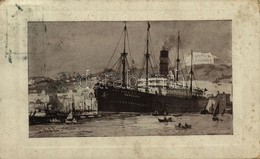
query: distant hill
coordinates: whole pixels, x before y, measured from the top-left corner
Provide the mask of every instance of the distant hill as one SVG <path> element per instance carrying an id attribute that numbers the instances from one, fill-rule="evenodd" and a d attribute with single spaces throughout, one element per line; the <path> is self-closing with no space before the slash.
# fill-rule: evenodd
<path id="1" fill-rule="evenodd" d="M 31 79 L 35 82 L 33 84 L 29 84 L 29 91 L 33 91 L 34 90 L 38 92 L 40 92 L 43 90 L 50 94 L 61 93 L 67 92 L 68 90 L 73 89 L 78 85 L 78 77 L 65 76 L 67 77 L 61 78 L 56 80 L 44 77 L 35 77 Z M 228 82 L 232 81 L 232 67 L 231 65 L 223 64 L 200 64 L 202 65 L 197 65 L 193 66 L 193 68 L 196 80 L 200 80 L 209 81 L 213 82 L 217 80 L 220 81 L 228 81 Z M 99 76 L 101 79 L 105 79 L 105 76 L 108 75 L 111 77 L 115 77 L 119 73 L 112 70 L 104 70 L 104 71 L 89 75 L 91 77 L 95 76 Z M 142 69 L 135 69 L 132 71 L 136 76 L 140 77 L 141 73 L 143 76 L 146 72 Z M 190 69 L 190 67 L 185 67 L 187 68 L 182 68 L 182 72 L 187 75 L 185 77 L 189 77 L 188 73 Z M 158 68 L 154 68 L 154 73 L 158 75 Z"/>
<path id="2" fill-rule="evenodd" d="M 197 80 L 202 80 L 214 82 L 217 78 L 219 80 L 223 80 L 225 79 L 229 81 L 231 80 L 232 76 L 232 67 L 231 65 L 223 64 L 199 64 L 201 65 L 197 65 L 193 66 L 194 73 Z M 116 74 L 116 72 L 111 70 L 105 70 L 101 72 L 94 74 L 97 75 L 104 76 L 105 74 L 110 75 Z M 133 73 L 139 77 L 141 76 L 139 75 L 143 75 L 145 74 L 145 70 L 141 69 L 135 69 L 131 71 Z M 182 68 L 180 72 L 186 75 L 187 78 L 189 76 L 190 68 L 191 67 L 185 67 L 187 68 Z M 154 68 L 154 74 L 158 74 L 158 68 Z M 149 72 L 151 74 L 153 74 L 151 70 L 151 68 Z"/>
<path id="3" fill-rule="evenodd" d="M 228 79 L 232 78 L 232 67 L 231 65 L 223 64 L 202 64 L 198 65 L 194 65 L 193 68 L 195 76 L 197 80 L 214 81 L 217 79 L 221 80 L 222 79 Z M 116 74 L 116 72 L 112 70 L 104 70 L 104 71 L 94 74 L 95 76 L 100 75 L 98 76 L 111 75 Z M 145 74 L 145 70 L 136 68 L 131 71 L 134 74 L 138 76 L 143 75 Z M 190 66 L 185 68 L 184 67 L 180 70 L 182 70 L 180 74 L 184 73 L 187 77 L 190 71 Z M 149 67 L 149 73 L 152 74 L 158 74 L 158 68 L 154 68 L 154 73 Z"/>

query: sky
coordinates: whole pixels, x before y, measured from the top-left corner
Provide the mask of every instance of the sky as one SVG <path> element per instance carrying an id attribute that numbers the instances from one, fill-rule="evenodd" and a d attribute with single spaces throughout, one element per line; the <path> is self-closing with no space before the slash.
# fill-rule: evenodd
<path id="1" fill-rule="evenodd" d="M 58 72 L 74 72 L 85 73 L 88 68 L 92 74 L 105 69 L 116 47 L 125 24 L 124 22 L 101 22 L 87 21 L 77 22 L 28 22 L 28 40 L 29 62 L 29 77 L 36 76 L 44 76 L 54 78 Z M 177 36 L 179 31 L 181 42 L 180 52 L 181 62 L 185 56 L 190 54 L 191 50 L 202 52 L 210 52 L 214 55 L 231 63 L 232 55 L 232 21 L 150 21 L 151 48 L 152 52 L 153 65 L 158 64 L 159 54 L 164 45 L 169 51 L 169 56 L 171 63 L 175 63 L 177 48 Z M 134 61 L 135 67 L 140 68 L 142 63 L 145 52 L 146 40 L 147 22 L 126 22 L 130 46 L 127 45 L 128 59 L 131 64 L 131 56 Z M 123 40 L 122 38 L 109 66 L 110 68 L 115 63 L 123 49 Z"/>

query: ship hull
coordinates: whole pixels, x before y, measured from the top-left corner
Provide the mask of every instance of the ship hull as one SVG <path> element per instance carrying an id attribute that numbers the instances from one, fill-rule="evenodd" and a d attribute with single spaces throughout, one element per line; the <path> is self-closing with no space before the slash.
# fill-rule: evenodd
<path id="1" fill-rule="evenodd" d="M 162 112 L 166 110 L 169 113 L 195 113 L 200 112 L 204 109 L 206 105 L 208 100 L 207 99 L 203 97 L 191 96 L 168 96 L 157 96 L 159 97 L 155 97 L 154 103 L 156 103 L 153 107 L 153 109 L 159 111 L 157 112 Z"/>
<path id="2" fill-rule="evenodd" d="M 98 104 L 98 111 L 111 112 L 151 112 L 158 111 L 160 114 L 167 110 L 167 113 L 194 113 L 202 111 L 207 103 L 207 99 L 203 97 L 191 96 L 169 96 L 159 95 L 142 92 L 135 90 L 107 87 L 109 88 L 96 89 L 96 93 Z"/>

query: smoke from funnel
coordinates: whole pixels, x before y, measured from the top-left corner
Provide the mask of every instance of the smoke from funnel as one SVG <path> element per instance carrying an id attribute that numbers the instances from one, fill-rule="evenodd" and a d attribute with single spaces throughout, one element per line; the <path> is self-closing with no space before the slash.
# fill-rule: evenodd
<path id="1" fill-rule="evenodd" d="M 176 38 L 173 36 L 169 36 L 164 42 L 162 48 L 162 50 L 166 50 L 169 51 L 175 47 L 177 42 L 177 38 Z"/>

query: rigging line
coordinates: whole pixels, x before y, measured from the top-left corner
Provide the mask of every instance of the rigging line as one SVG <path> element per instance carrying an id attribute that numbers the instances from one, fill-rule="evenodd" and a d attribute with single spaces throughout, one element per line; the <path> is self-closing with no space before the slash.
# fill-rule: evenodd
<path id="1" fill-rule="evenodd" d="M 146 46 L 144 45 L 144 50 L 143 49 L 144 57 L 146 53 Z M 143 59 L 143 62 L 145 59 Z M 141 68 L 144 69 L 144 68 Z M 145 58 L 145 57 L 144 58 Z"/>
<path id="2" fill-rule="evenodd" d="M 192 73 L 192 77 L 195 79 L 191 80 L 195 83 L 196 88 L 197 86 L 197 84 L 196 79 L 194 74 L 195 74 L 193 69 Z"/>
<path id="3" fill-rule="evenodd" d="M 193 63 L 194 68 L 193 66 L 194 80 L 197 76 L 197 75 L 195 71 L 195 65 Z"/>
<path id="4" fill-rule="evenodd" d="M 145 55 L 142 62 L 142 66 L 139 77 L 141 77 L 143 74 L 144 69 L 145 65 Z"/>
<path id="5" fill-rule="evenodd" d="M 140 76 L 139 77 L 141 77 L 141 75 L 142 75 L 145 68 L 144 64 L 145 66 L 145 58 L 146 46 L 144 44 L 144 50 L 143 51 L 144 55 L 141 66 Z"/>
<path id="6" fill-rule="evenodd" d="M 117 65 L 117 66 L 116 70 L 119 74 L 121 70 L 122 59 L 122 56 L 120 56 L 119 61 Z"/>
<path id="7" fill-rule="evenodd" d="M 174 67 L 174 66 L 171 61 L 169 57 L 168 60 L 168 61 L 170 65 L 170 68 L 173 69 Z"/>
<path id="8" fill-rule="evenodd" d="M 182 46 L 181 39 L 179 39 L 179 52 L 182 56 L 182 61 L 184 61 L 180 63 L 184 63 L 185 71 L 188 72 L 184 57 L 183 51 L 182 50 Z M 186 73 L 185 75 L 182 67 L 180 67 L 180 70 L 182 74 L 185 81 L 187 82 L 186 79 Z"/>
<path id="9" fill-rule="evenodd" d="M 183 51 L 182 50 L 182 43 L 180 38 L 179 43 L 179 52 L 180 52 L 182 56 L 182 60 L 184 65 L 185 70 L 184 68 L 185 72 L 185 75 L 182 67 L 181 68 L 181 72 L 183 75 L 185 82 L 186 80 L 186 86 L 188 81 L 187 76 L 189 73 L 185 60 Z"/>
<path id="10" fill-rule="evenodd" d="M 155 62 L 155 60 L 154 51 L 152 45 L 153 47 L 152 42 L 151 36 L 149 31 L 148 35 L 150 43 L 149 42 L 150 50 L 151 54 L 153 58 L 153 62 Z"/>
<path id="11" fill-rule="evenodd" d="M 120 74 L 121 68 L 122 63 L 120 62 L 118 66 L 117 72 Z"/>
<path id="12" fill-rule="evenodd" d="M 184 79 L 185 80 L 186 80 L 184 72 L 182 67 L 181 66 L 179 67 L 181 72 Z M 184 63 L 185 66 L 185 62 L 181 62 Z M 184 61 L 184 60 L 183 59 L 183 61 Z"/>
<path id="13" fill-rule="evenodd" d="M 130 68 L 130 66 L 128 60 L 126 58 L 126 62 L 128 69 L 129 67 L 128 71 L 129 69 L 130 71 L 128 75 L 132 74 L 131 70 L 132 71 Z"/>
<path id="14" fill-rule="evenodd" d="M 195 85 L 197 87 L 197 81 L 196 81 L 197 80 L 196 77 L 197 77 L 196 72 L 195 72 L 195 66 L 194 63 L 193 64 L 194 67 L 193 67 L 193 71 L 192 72 L 193 74 L 192 74 L 194 78 Z M 194 52 L 193 52 L 194 53 Z M 192 55 L 193 55 L 193 54 Z M 194 56 L 193 56 L 194 57 Z M 191 58 L 192 58 L 192 57 Z"/>
<path id="15" fill-rule="evenodd" d="M 196 88 L 197 86 L 197 82 L 196 79 L 197 81 L 196 76 L 197 76 L 195 71 L 194 70 L 195 70 L 195 66 L 193 67 L 194 69 L 193 70 L 193 75 L 195 83 Z"/>
<path id="16" fill-rule="evenodd" d="M 130 66 L 127 58 L 126 56 L 126 60 L 125 58 L 127 68 L 130 69 Z"/>
<path id="17" fill-rule="evenodd" d="M 149 58 L 150 65 L 152 70 L 153 75 L 154 73 L 154 68 L 152 66 L 151 59 Z"/>
<path id="18" fill-rule="evenodd" d="M 121 58 L 120 56 L 114 65 L 113 65 L 111 69 L 113 69 L 115 65 L 117 65 Z"/>
<path id="19" fill-rule="evenodd" d="M 194 82 L 195 82 L 195 86 L 197 87 L 197 83 L 195 75 L 195 70 L 194 72 L 195 68 L 196 67 L 193 67 L 192 71 L 191 72 L 191 79 L 193 76 L 194 80 L 191 81 Z M 193 55 L 192 53 L 191 59 L 193 59 Z M 192 63 L 191 64 L 191 68 L 193 66 Z M 191 87 L 191 89 L 192 89 L 192 88 Z"/>
<path id="20" fill-rule="evenodd" d="M 159 59 L 156 60 L 156 56 L 152 43 L 153 45 L 152 40 L 150 35 L 150 37 L 151 45 L 153 57 L 154 59 L 153 58 L 155 65 L 155 67 L 158 67 L 159 65 Z"/>
<path id="21" fill-rule="evenodd" d="M 139 78 L 142 76 L 144 68 L 144 58 L 142 61 L 141 68 L 139 74 Z"/>
<path id="22" fill-rule="evenodd" d="M 106 69 L 107 69 L 116 51 L 121 40 L 122 36 L 124 32 L 124 30 L 123 30 L 118 41 L 113 53 L 106 67 Z"/>
<path id="23" fill-rule="evenodd" d="M 188 70 L 187 66 L 185 62 L 184 55 L 185 54 L 181 51 L 182 56 L 183 58 L 184 63 L 183 61 L 185 68 L 186 73 L 187 75 L 189 71 Z M 181 50 L 182 50 L 182 46 L 181 39 L 179 44 L 180 50 Z"/>
<path id="24" fill-rule="evenodd" d="M 159 64 L 157 59 L 156 61 L 155 59 L 155 55 L 153 46 L 152 39 L 149 31 L 149 35 L 150 47 L 151 54 L 153 58 L 153 62 L 155 63 L 155 67 L 157 68 Z"/>
<path id="25" fill-rule="evenodd" d="M 186 78 L 184 72 L 183 74 L 183 69 L 181 67 L 181 72 L 185 81 L 186 81 Z"/>
<path id="26" fill-rule="evenodd" d="M 134 59 L 132 57 L 132 53 L 130 48 L 130 44 L 128 31 L 127 29 L 126 34 L 127 39 L 128 43 L 128 46 L 130 57 L 132 61 L 132 63 L 134 63 Z M 130 67 L 129 66 L 129 68 L 130 68 Z"/>

